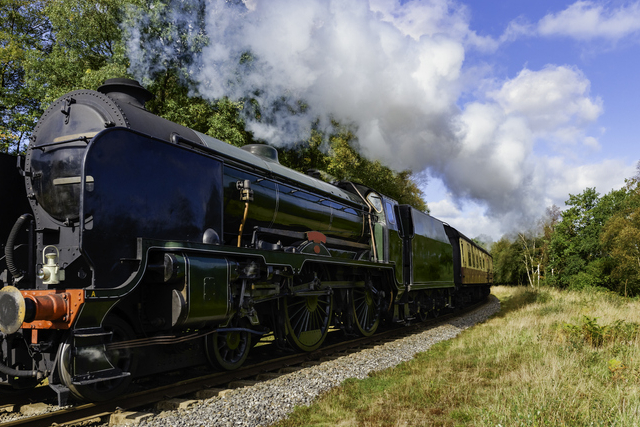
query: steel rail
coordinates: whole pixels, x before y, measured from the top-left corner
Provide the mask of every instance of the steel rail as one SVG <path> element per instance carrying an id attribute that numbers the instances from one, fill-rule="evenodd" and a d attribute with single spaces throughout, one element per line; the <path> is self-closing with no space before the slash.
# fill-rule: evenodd
<path id="1" fill-rule="evenodd" d="M 87 420 L 105 416 L 118 410 L 127 411 L 150 406 L 161 400 L 176 398 L 190 394 L 200 390 L 223 385 L 233 381 L 250 378 L 266 372 L 275 371 L 281 368 L 300 364 L 311 361 L 317 361 L 324 357 L 330 356 L 349 350 L 382 342 L 421 332 L 442 324 L 451 319 L 470 312 L 489 302 L 487 298 L 482 301 L 471 306 L 460 309 L 426 321 L 387 329 L 368 337 L 363 337 L 328 345 L 307 353 L 298 353 L 250 365 L 231 372 L 220 372 L 180 381 L 176 383 L 134 393 L 104 402 L 84 404 L 40 415 L 22 418 L 4 423 L 0 423 L 1 427 L 8 427 L 28 425 L 35 427 L 48 427 L 53 424 L 60 425 L 76 423 L 82 420 Z"/>

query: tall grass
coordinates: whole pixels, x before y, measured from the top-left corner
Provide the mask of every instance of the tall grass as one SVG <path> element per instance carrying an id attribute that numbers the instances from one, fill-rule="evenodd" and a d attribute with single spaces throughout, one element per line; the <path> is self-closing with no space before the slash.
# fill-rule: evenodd
<path id="1" fill-rule="evenodd" d="M 619 297 L 609 293 L 559 291 L 548 287 L 536 291 L 525 288 L 494 287 L 492 292 L 501 300 L 503 310 L 489 320 L 460 334 L 456 339 L 440 343 L 408 362 L 388 370 L 374 373 L 364 380 L 350 380 L 325 395 L 309 408 L 298 408 L 281 426 L 308 425 L 441 426 L 640 426 L 640 353 L 637 328 L 640 323 L 640 302 Z"/>

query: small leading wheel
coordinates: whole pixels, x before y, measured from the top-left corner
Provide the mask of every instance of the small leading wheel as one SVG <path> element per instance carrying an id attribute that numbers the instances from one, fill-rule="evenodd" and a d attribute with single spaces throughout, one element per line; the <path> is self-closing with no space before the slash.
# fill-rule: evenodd
<path id="1" fill-rule="evenodd" d="M 244 330 L 231 330 L 233 331 L 217 332 L 206 336 L 205 349 L 208 361 L 212 365 L 230 371 L 239 368 L 245 361 L 251 348 L 251 332 Z M 232 321 L 227 327 L 222 329 L 231 329 L 237 326 L 237 323 Z"/>
<path id="2" fill-rule="evenodd" d="M 331 319 L 333 304 L 333 296 L 331 292 L 326 294 L 307 296 L 287 296 L 284 300 L 284 315 L 287 337 L 290 343 L 297 348 L 306 352 L 315 350 L 322 344 L 328 333 Z"/>
<path id="3" fill-rule="evenodd" d="M 69 337 L 65 343 L 60 346 L 58 360 L 59 375 L 62 382 L 77 399 L 88 401 L 103 401 L 115 398 L 123 393 L 129 385 L 137 367 L 138 361 L 137 353 L 132 348 L 123 348 L 105 351 L 111 365 L 118 368 L 124 373 L 131 374 L 126 376 L 84 385 L 72 384 L 73 373 L 72 366 L 73 337 Z M 105 319 L 103 325 L 104 330 L 112 333 L 112 343 L 127 341 L 135 339 L 135 333 L 128 323 L 119 317 L 112 316 Z"/>
<path id="4" fill-rule="evenodd" d="M 354 323 L 359 333 L 365 337 L 370 336 L 376 331 L 380 321 L 380 299 L 374 289 L 367 287 L 365 288 L 356 288 L 352 289 L 351 294 L 352 310 Z"/>

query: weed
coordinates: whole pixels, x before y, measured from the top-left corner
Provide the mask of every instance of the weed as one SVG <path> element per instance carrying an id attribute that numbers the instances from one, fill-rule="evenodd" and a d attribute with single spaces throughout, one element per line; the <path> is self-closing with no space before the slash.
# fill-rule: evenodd
<path id="1" fill-rule="evenodd" d="M 395 368 L 374 373 L 364 380 L 348 380 L 342 387 L 327 393 L 311 407 L 298 409 L 281 426 L 316 425 L 429 426 L 628 426 L 637 426 L 640 418 L 640 349 L 638 337 L 640 321 L 640 299 L 626 299 L 598 291 L 560 291 L 549 287 L 536 290 L 525 288 L 493 287 L 492 292 L 501 300 L 502 312 L 477 327 L 465 331 L 452 340 L 434 345 L 430 350 Z"/>
<path id="2" fill-rule="evenodd" d="M 582 340 L 594 348 L 598 348 L 606 344 L 631 344 L 637 341 L 640 325 L 634 322 L 628 322 L 619 319 L 608 325 L 601 326 L 597 322 L 597 318 L 583 315 L 582 323 L 577 325 L 566 323 L 563 326 L 563 330 L 568 334 L 570 341 Z"/>

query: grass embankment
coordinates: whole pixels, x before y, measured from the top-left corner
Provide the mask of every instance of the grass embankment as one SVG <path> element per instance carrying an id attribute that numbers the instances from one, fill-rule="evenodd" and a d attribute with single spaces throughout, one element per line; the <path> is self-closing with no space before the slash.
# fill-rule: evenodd
<path id="1" fill-rule="evenodd" d="M 350 380 L 325 395 L 309 408 L 299 408 L 280 426 L 341 426 L 364 425 L 399 426 L 540 426 L 544 425 L 555 426 L 635 426 L 640 425 L 640 353 L 638 331 L 640 320 L 640 301 L 625 299 L 608 293 L 562 292 L 552 289 L 533 290 L 522 288 L 495 287 L 492 292 L 502 301 L 502 311 L 486 322 L 464 332 L 455 339 L 437 344 L 430 351 L 418 355 L 411 361 L 385 371 L 374 373 L 364 380 Z"/>

